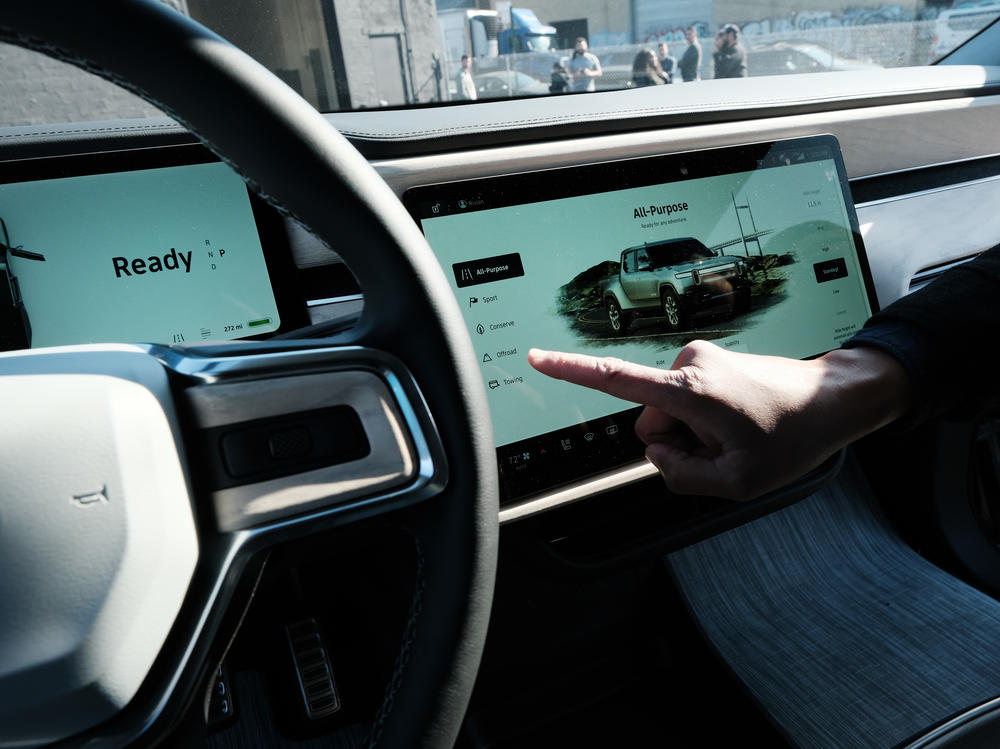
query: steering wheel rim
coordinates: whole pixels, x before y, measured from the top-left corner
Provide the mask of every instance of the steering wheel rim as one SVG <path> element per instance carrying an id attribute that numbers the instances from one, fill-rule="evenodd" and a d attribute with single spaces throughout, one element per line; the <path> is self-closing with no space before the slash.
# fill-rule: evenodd
<path id="1" fill-rule="evenodd" d="M 365 309 L 357 326 L 331 340 L 338 345 L 382 350 L 402 361 L 417 382 L 441 438 L 448 461 L 447 488 L 422 504 L 408 522 L 423 551 L 423 604 L 402 673 L 397 673 L 391 692 L 393 707 L 380 713 L 379 745 L 450 746 L 456 738 L 471 692 L 486 635 L 496 566 L 498 523 L 496 467 L 485 393 L 464 321 L 442 271 L 419 230 L 390 189 L 359 154 L 318 112 L 260 65 L 210 31 L 154 0 L 107 0 L 97 5 L 65 0 L 34 3 L 9 3 L 0 8 L 0 39 L 63 59 L 129 88 L 185 125 L 268 202 L 303 224 L 338 251 L 355 274 L 365 294 Z M 262 347 L 233 344 L 224 348 L 233 355 Z"/>

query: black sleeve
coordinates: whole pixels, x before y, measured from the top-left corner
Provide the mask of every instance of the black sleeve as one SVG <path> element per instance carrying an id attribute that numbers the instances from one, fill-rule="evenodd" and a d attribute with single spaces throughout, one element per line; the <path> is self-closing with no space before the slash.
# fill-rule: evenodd
<path id="1" fill-rule="evenodd" d="M 895 357 L 907 372 L 912 388 L 912 408 L 903 423 L 911 426 L 936 416 L 971 417 L 996 404 L 1000 390 L 1000 356 L 997 351 L 1000 346 L 1000 248 L 1000 244 L 975 259 L 949 271 L 924 288 L 900 299 L 872 317 L 861 331 L 845 343 L 843 347 L 868 346 L 880 349 Z"/>

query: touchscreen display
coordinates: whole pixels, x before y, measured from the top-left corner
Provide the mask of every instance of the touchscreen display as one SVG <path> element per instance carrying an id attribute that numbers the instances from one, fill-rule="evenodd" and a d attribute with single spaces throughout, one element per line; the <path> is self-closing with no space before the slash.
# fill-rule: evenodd
<path id="1" fill-rule="evenodd" d="M 278 330 L 280 320 L 247 190 L 241 179 L 222 163 L 204 163 L 0 184 L 0 300 L 5 301 L 7 341 L 19 339 L 17 348 L 104 341 L 176 343 L 239 338 Z"/>
<path id="2" fill-rule="evenodd" d="M 634 404 L 544 377 L 527 365 L 526 354 L 531 347 L 613 356 L 668 369 L 682 346 L 698 338 L 737 351 L 805 358 L 833 349 L 860 328 L 872 312 L 871 283 L 835 139 L 823 137 L 662 157 L 425 188 L 406 196 L 455 291 L 470 331 L 489 396 L 502 477 L 508 478 L 508 497 L 547 487 L 572 461 L 584 473 L 641 456 L 632 431 Z"/>

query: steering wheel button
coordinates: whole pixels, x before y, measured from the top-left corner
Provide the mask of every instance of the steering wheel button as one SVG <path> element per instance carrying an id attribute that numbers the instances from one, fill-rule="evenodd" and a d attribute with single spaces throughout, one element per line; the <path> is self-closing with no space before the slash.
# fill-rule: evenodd
<path id="1" fill-rule="evenodd" d="M 312 450 L 312 442 L 308 430 L 302 426 L 278 431 L 271 434 L 268 440 L 268 446 L 271 457 L 277 460 L 285 460 L 306 455 Z"/>
<path id="2" fill-rule="evenodd" d="M 356 459 L 368 454 L 370 447 L 356 411 L 347 405 L 329 408 L 282 417 L 261 419 L 209 432 L 209 442 L 214 437 L 219 439 L 224 472 L 215 471 L 218 486 L 233 485 L 232 480 L 258 479 L 286 475 L 322 466 L 333 465 Z"/>

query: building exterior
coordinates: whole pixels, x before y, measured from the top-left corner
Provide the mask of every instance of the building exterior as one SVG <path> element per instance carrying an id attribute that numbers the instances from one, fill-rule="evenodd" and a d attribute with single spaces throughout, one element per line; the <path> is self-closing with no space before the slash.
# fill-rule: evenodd
<path id="1" fill-rule="evenodd" d="M 616 0 L 521 0 L 528 3 L 540 20 L 556 27 L 559 33 L 559 47 L 570 50 L 576 37 L 583 36 L 587 38 L 591 46 L 605 46 L 632 43 L 632 3 Z"/>
<path id="2" fill-rule="evenodd" d="M 654 42 L 661 39 L 682 41 L 685 26 L 693 25 L 699 28 L 703 37 L 709 36 L 724 23 L 737 23 L 751 34 L 783 32 L 849 25 L 861 25 L 910 20 L 923 17 L 925 9 L 951 5 L 949 0 L 939 4 L 922 0 L 902 0 L 888 4 L 876 2 L 862 3 L 852 0 L 633 0 L 625 3 L 613 0 L 530 0 L 532 9 L 542 21 L 556 26 L 567 49 L 571 44 L 571 36 L 588 36 L 591 46 Z"/>
<path id="3" fill-rule="evenodd" d="M 255 12 L 247 13 L 245 0 L 188 0 L 190 15 L 211 28 L 224 30 L 223 34 L 276 73 L 321 110 L 370 108 L 441 100 L 443 92 L 437 62 L 438 38 L 434 0 L 367 0 L 363 3 L 341 0 L 253 0 Z"/>

